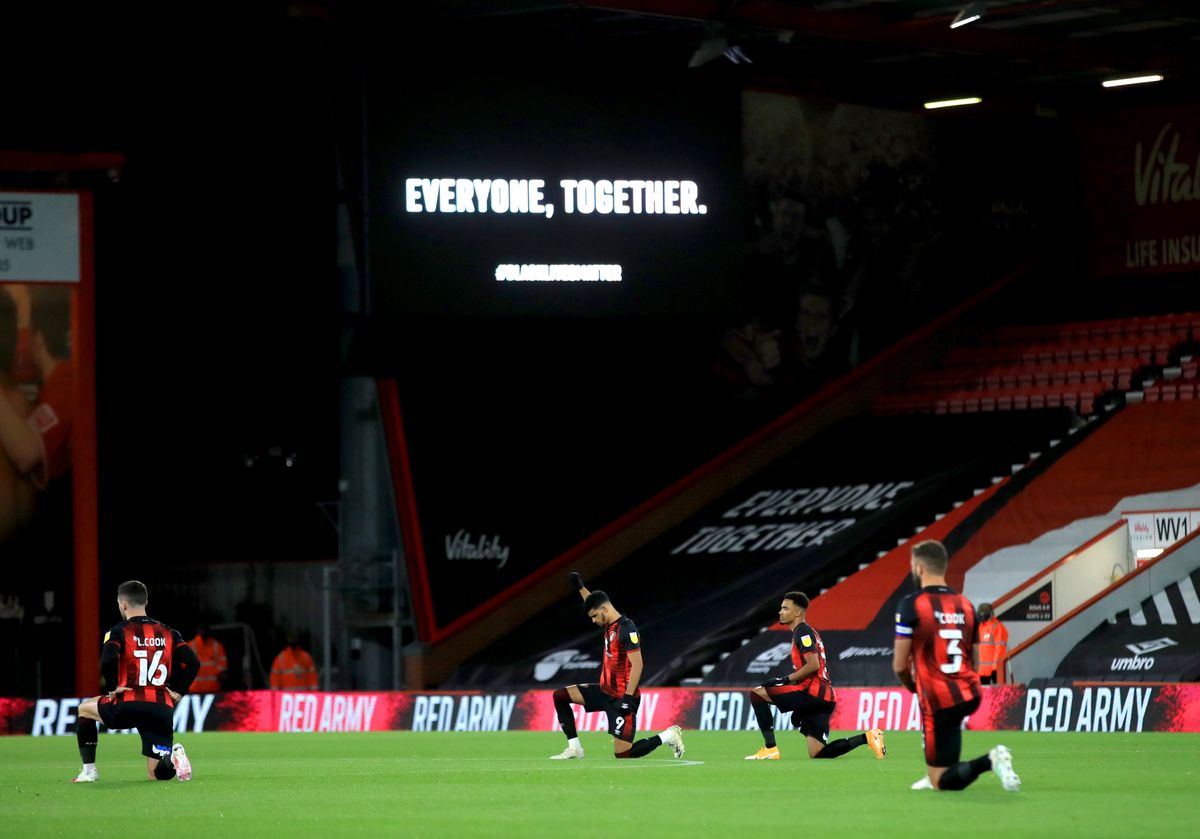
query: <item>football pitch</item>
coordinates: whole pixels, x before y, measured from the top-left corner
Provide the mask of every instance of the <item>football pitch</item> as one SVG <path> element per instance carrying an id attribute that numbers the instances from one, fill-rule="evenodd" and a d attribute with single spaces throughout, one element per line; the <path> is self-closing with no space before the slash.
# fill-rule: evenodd
<path id="1" fill-rule="evenodd" d="M 150 832 L 173 839 L 284 836 L 528 837 L 549 836 L 713 837 L 790 834 L 823 837 L 1051 836 L 1169 837 L 1193 834 L 1200 767 L 1200 734 L 964 733 L 964 757 L 975 757 L 1000 741 L 1010 747 L 1024 789 L 1006 794 L 990 772 L 963 793 L 913 792 L 908 786 L 923 774 L 919 733 L 887 733 L 888 758 L 879 762 L 865 746 L 831 762 L 809 760 L 796 733 L 780 732 L 781 762 L 742 761 L 761 744 L 757 732 L 685 732 L 686 755 L 676 761 L 665 747 L 640 760 L 615 761 L 607 736 L 583 733 L 586 760 L 557 762 L 546 759 L 563 748 L 562 735 L 530 732 L 490 733 L 249 734 L 217 733 L 181 735 L 195 769 L 193 782 L 147 782 L 137 737 L 102 735 L 98 757 L 99 783 L 70 784 L 79 767 L 74 737 L 0 737 L 0 836 L 119 836 Z"/>

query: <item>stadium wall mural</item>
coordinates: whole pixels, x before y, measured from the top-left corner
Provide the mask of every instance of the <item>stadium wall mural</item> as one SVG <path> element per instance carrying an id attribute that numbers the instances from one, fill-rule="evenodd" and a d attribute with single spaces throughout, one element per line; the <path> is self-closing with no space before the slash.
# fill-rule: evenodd
<path id="1" fill-rule="evenodd" d="M 6 571 L 0 583 L 0 693 L 55 695 L 97 683 L 98 665 L 95 656 L 74 657 L 75 649 L 99 649 L 93 286 L 92 233 L 92 195 L 86 191 L 0 191 L 0 442 L 0 554 Z"/>

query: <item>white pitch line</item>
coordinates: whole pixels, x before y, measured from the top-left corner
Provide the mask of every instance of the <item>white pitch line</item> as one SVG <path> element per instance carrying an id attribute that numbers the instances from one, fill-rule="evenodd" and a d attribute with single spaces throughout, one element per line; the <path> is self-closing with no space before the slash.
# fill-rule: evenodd
<path id="1" fill-rule="evenodd" d="M 587 765 L 605 769 L 670 768 L 676 766 L 704 766 L 704 760 L 677 760 L 670 756 L 666 759 L 646 760 L 615 760 L 610 757 L 600 757 L 599 760 L 588 761 Z M 446 761 L 479 763 L 526 762 L 530 757 L 469 757 L 465 759 L 461 757 L 422 757 L 422 759 L 409 759 L 423 762 L 438 761 Z M 579 763 L 575 761 L 558 761 L 564 763 Z"/>
<path id="2" fill-rule="evenodd" d="M 631 762 L 627 760 L 612 763 L 606 765 L 615 768 L 623 767 L 632 768 L 667 768 L 698 765 L 703 765 L 705 761 L 677 760 L 644 761 Z"/>
<path id="3" fill-rule="evenodd" d="M 421 766 L 430 763 L 460 763 L 466 766 L 500 763 L 526 763 L 537 758 L 512 757 L 506 758 L 454 758 L 444 757 L 416 758 L 398 756 L 394 757 L 339 757 L 321 759 L 325 763 L 340 762 L 358 764 L 388 765 L 401 772 L 412 771 L 425 771 Z M 664 768 L 704 765 L 705 761 L 667 759 L 628 761 L 605 760 L 601 759 L 589 762 L 587 766 L 607 769 Z M 535 764 L 518 767 L 504 767 L 495 771 L 562 771 L 558 767 Z M 261 765 L 261 761 L 237 759 L 212 761 L 216 766 Z M 271 760 L 272 765 L 309 765 L 312 761 L 302 760 Z M 410 768 L 402 764 L 412 764 Z"/>

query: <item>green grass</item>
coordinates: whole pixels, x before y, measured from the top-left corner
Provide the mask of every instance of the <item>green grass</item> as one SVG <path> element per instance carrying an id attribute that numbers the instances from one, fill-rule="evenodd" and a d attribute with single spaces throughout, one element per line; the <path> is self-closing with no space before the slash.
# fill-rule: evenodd
<path id="1" fill-rule="evenodd" d="M 615 761 L 605 735 L 584 733 L 585 761 L 551 762 L 545 758 L 563 747 L 561 735 L 545 733 L 394 733 L 360 734 L 195 734 L 183 736 L 196 776 L 191 783 L 148 783 L 136 736 L 102 735 L 98 760 L 102 780 L 94 784 L 69 784 L 79 765 L 74 738 L 0 737 L 0 836 L 132 836 L 153 833 L 170 839 L 293 836 L 532 837 L 808 835 L 931 839 L 940 836 L 1166 837 L 1190 834 L 1200 777 L 1200 734 L 1052 734 L 965 732 L 964 757 L 974 757 L 1001 741 L 1010 747 L 1025 787 L 1019 794 L 1004 793 L 991 773 L 961 793 L 911 792 L 908 785 L 924 773 L 918 733 L 888 733 L 889 758 L 878 762 L 865 746 L 835 761 L 809 761 L 795 733 L 781 736 L 782 762 L 746 762 L 740 759 L 761 744 L 757 733 L 687 732 L 685 760 L 675 762 L 664 748 L 639 761 Z"/>

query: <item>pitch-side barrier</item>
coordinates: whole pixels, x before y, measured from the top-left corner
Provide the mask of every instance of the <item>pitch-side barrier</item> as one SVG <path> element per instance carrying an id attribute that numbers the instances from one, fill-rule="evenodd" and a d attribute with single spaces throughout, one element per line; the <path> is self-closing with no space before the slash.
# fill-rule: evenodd
<path id="1" fill-rule="evenodd" d="M 186 696 L 175 711 L 175 731 L 324 732 L 416 731 L 421 732 L 492 731 L 558 731 L 559 726 L 549 689 L 519 692 L 288 692 L 254 691 Z M 1123 732 L 1200 732 L 1200 684 L 1117 683 L 1058 686 L 1049 684 L 985 686 L 982 706 L 967 722 L 969 730 L 991 730 Z M 668 688 L 643 690 L 637 729 L 651 732 L 676 723 L 689 730 L 754 731 L 757 727 L 747 688 Z M 830 727 L 835 730 L 920 730 L 920 711 L 916 696 L 898 688 L 840 688 Z M 74 734 L 78 698 L 17 699 L 0 697 L 0 734 L 46 736 Z M 604 713 L 586 713 L 576 707 L 576 725 L 581 732 L 603 732 L 607 725 Z M 792 728 L 789 716 L 776 719 L 778 729 Z"/>

